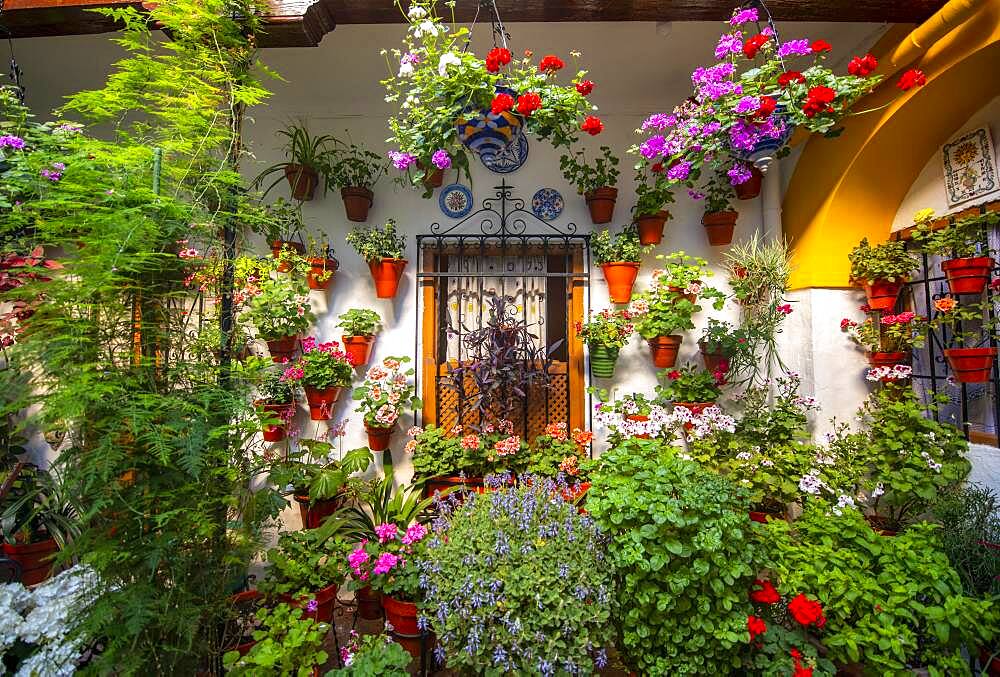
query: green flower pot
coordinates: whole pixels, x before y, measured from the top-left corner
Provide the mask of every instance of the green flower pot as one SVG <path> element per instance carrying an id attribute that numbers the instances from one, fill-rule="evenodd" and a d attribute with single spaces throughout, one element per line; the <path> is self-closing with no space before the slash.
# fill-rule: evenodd
<path id="1" fill-rule="evenodd" d="M 593 377 L 602 378 L 610 378 L 614 376 L 615 367 L 619 354 L 619 349 L 610 347 L 597 345 L 590 347 L 590 358 L 591 372 Z"/>

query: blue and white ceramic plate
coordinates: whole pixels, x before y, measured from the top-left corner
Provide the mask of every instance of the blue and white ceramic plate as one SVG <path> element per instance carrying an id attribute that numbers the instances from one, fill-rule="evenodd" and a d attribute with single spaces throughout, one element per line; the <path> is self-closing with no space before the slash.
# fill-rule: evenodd
<path id="1" fill-rule="evenodd" d="M 539 218 L 545 221 L 550 221 L 559 217 L 563 211 L 564 207 L 564 201 L 562 196 L 556 189 L 550 188 L 542 188 L 535 193 L 532 199 L 531 205 L 533 213 Z"/>
<path id="2" fill-rule="evenodd" d="M 481 161 L 486 168 L 495 173 L 502 174 L 511 173 L 521 168 L 527 160 L 529 149 L 528 141 L 525 133 L 520 133 L 515 141 L 493 155 L 480 155 Z"/>
<path id="3" fill-rule="evenodd" d="M 442 212 L 448 217 L 457 219 L 465 217 L 471 212 L 473 205 L 473 197 L 469 188 L 460 184 L 451 184 L 442 189 L 439 196 L 439 205 Z"/>

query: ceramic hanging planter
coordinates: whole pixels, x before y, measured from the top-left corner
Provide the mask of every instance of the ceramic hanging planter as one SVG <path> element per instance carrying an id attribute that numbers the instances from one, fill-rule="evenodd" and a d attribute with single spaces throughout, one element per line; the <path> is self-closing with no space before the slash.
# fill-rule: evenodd
<path id="1" fill-rule="evenodd" d="M 680 344 L 684 337 L 680 335 L 670 335 L 651 338 L 646 340 L 651 350 L 654 366 L 661 369 L 675 366 Z"/>
<path id="2" fill-rule="evenodd" d="M 439 188 L 443 185 L 444 175 L 444 169 L 436 168 L 432 170 L 426 170 L 422 180 L 423 185 L 429 190 Z M 418 167 L 422 168 L 422 166 L 418 163 Z"/>
<path id="3" fill-rule="evenodd" d="M 266 340 L 273 362 L 279 363 L 291 360 L 296 351 L 298 340 L 298 336 L 289 336 L 276 339 Z"/>
<path id="4" fill-rule="evenodd" d="M 308 166 L 299 164 L 289 164 L 285 166 L 284 173 L 291 189 L 292 198 L 299 201 L 309 201 L 314 198 L 314 194 L 319 182 L 319 177 L 317 171 Z"/>
<path id="5" fill-rule="evenodd" d="M 455 121 L 457 137 L 461 143 L 473 152 L 488 160 L 510 146 L 523 132 L 523 122 L 520 116 L 510 110 L 494 113 L 490 108 L 476 109 L 469 107 Z M 507 87 L 497 86 L 494 91 L 498 94 L 503 93 L 517 100 L 517 92 Z"/>
<path id="6" fill-rule="evenodd" d="M 899 296 L 900 292 L 906 283 L 906 279 L 902 279 L 894 281 L 882 280 L 864 281 L 864 287 L 868 301 L 868 305 L 872 310 L 887 311 L 891 311 L 895 306 Z"/>
<path id="7" fill-rule="evenodd" d="M 601 265 L 608 288 L 611 301 L 615 303 L 630 303 L 634 284 L 636 280 L 640 266 L 638 262 L 609 262 Z"/>
<path id="8" fill-rule="evenodd" d="M 600 378 L 613 378 L 616 365 L 619 355 L 619 349 L 612 347 L 600 345 L 589 345 L 591 373 L 593 377 Z"/>
<path id="9" fill-rule="evenodd" d="M 662 240 L 666 222 L 671 216 L 668 210 L 661 210 L 654 214 L 637 217 L 635 221 L 641 245 L 647 246 L 659 244 Z"/>
<path id="10" fill-rule="evenodd" d="M 981 383 L 990 381 L 994 363 L 997 353 L 997 348 L 987 347 L 981 348 L 959 348 L 945 349 L 944 354 L 956 380 L 961 383 Z"/>
<path id="11" fill-rule="evenodd" d="M 991 257 L 975 257 L 973 258 L 959 258 L 947 260 L 941 263 L 941 269 L 946 275 L 951 293 L 955 295 L 977 295 L 983 292 L 990 277 L 994 263 Z"/>
<path id="12" fill-rule="evenodd" d="M 334 274 L 339 268 L 339 263 L 336 259 L 328 258 L 313 257 L 308 259 L 310 265 L 310 269 L 307 273 L 307 283 L 310 289 L 315 290 L 325 290 L 329 287 L 333 280 Z"/>
<path id="13" fill-rule="evenodd" d="M 372 452 L 384 451 L 389 448 L 393 429 L 392 427 L 388 427 L 372 426 L 366 422 L 364 426 L 366 430 L 368 438 L 368 447 Z"/>
<path id="14" fill-rule="evenodd" d="M 611 187 L 600 187 L 594 190 L 586 192 L 584 196 L 594 224 L 606 224 L 612 221 L 618 193 L 617 188 Z"/>
<path id="15" fill-rule="evenodd" d="M 310 416 L 312 420 L 329 420 L 332 416 L 333 407 L 341 394 L 342 388 L 335 386 L 320 389 L 308 386 L 304 387 L 305 392 L 310 411 Z"/>
<path id="16" fill-rule="evenodd" d="M 366 187 L 344 187 L 340 190 L 345 207 L 345 211 L 348 219 L 353 222 L 366 222 L 370 209 L 373 204 L 374 194 L 371 190 Z"/>
<path id="17" fill-rule="evenodd" d="M 360 336 L 347 336 L 341 337 L 345 352 L 351 357 L 353 367 L 363 367 L 368 365 L 375 340 L 375 335 L 362 335 Z"/>
<path id="18" fill-rule="evenodd" d="M 384 258 L 378 261 L 369 261 L 368 263 L 376 288 L 377 298 L 394 298 L 397 292 L 399 283 L 408 261 L 404 259 L 396 259 Z"/>
<path id="19" fill-rule="evenodd" d="M 733 210 L 718 212 L 709 212 L 704 214 L 702 218 L 702 223 L 711 246 L 722 246 L 729 245 L 732 241 L 736 223 L 738 216 L 738 212 Z"/>

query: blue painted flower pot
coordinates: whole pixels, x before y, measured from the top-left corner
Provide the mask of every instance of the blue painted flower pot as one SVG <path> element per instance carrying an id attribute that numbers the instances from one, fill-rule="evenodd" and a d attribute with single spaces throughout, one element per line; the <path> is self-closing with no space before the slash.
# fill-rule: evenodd
<path id="1" fill-rule="evenodd" d="M 490 108 L 476 110 L 469 106 L 455 122 L 459 140 L 468 148 L 488 161 L 516 141 L 522 133 L 523 120 L 514 111 L 506 111 L 495 115 Z M 495 92 L 508 94 L 516 100 L 517 94 L 514 90 L 504 87 L 497 87 Z"/>

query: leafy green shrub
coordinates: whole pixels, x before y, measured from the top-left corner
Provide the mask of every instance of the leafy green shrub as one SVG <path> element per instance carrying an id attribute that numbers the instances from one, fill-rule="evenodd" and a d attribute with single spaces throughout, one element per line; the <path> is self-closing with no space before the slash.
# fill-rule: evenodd
<path id="1" fill-rule="evenodd" d="M 315 320 L 315 316 L 311 311 L 308 295 L 308 288 L 303 278 L 279 274 L 273 277 L 264 278 L 259 284 L 259 293 L 251 298 L 248 304 L 247 317 L 257 329 L 260 339 L 271 340 L 297 335 L 308 330 Z"/>
<path id="2" fill-rule="evenodd" d="M 383 227 L 373 226 L 359 226 L 353 229 L 346 237 L 347 242 L 354 247 L 360 256 L 367 262 L 378 262 L 385 258 L 392 259 L 404 259 L 406 240 L 404 236 L 397 233 L 395 220 L 389 219 Z"/>
<path id="3" fill-rule="evenodd" d="M 580 150 L 572 154 L 564 155 L 560 158 L 560 169 L 566 181 L 575 187 L 579 194 L 585 194 L 603 187 L 616 187 L 620 173 L 618 167 L 620 159 L 612 154 L 610 147 L 606 146 L 600 146 L 601 156 L 589 163 L 584 151 Z"/>
<path id="4" fill-rule="evenodd" d="M 312 677 L 314 668 L 327 662 L 328 654 L 321 648 L 330 628 L 327 623 L 318 623 L 310 618 L 303 618 L 303 609 L 292 608 L 285 604 L 280 604 L 272 609 L 262 608 L 255 614 L 262 627 L 254 631 L 253 636 L 256 642 L 246 655 L 241 657 L 238 651 L 228 651 L 223 658 L 226 674 L 245 677 Z"/>
<path id="5" fill-rule="evenodd" d="M 940 537 L 942 548 L 961 578 L 966 593 L 971 596 L 986 597 L 1000 593 L 1000 551 L 995 546 L 1000 543 L 1000 500 L 995 492 L 987 487 L 972 484 L 946 492 L 933 505 L 932 514 L 941 526 Z"/>
<path id="6" fill-rule="evenodd" d="M 379 635 L 367 635 L 359 639 L 357 633 L 352 630 L 351 642 L 340 650 L 345 667 L 328 672 L 326 677 L 406 677 L 410 674 L 407 670 L 412 658 L 403 647 L 387 636 Z"/>
<path id="7" fill-rule="evenodd" d="M 604 229 L 592 237 L 592 251 L 594 262 L 598 264 L 621 262 L 640 262 L 644 248 L 640 243 L 637 229 L 633 226 L 627 226 L 619 233 L 613 235 L 610 229 Z"/>
<path id="8" fill-rule="evenodd" d="M 933 210 L 921 210 L 914 218 L 916 226 L 912 234 L 912 240 L 919 245 L 922 252 L 947 258 L 967 258 L 979 255 L 989 256 L 989 252 L 979 253 L 980 245 L 985 242 L 986 229 L 995 227 L 1000 220 L 1000 214 L 993 212 L 963 218 L 949 223 L 943 227 L 937 229 L 932 225 L 934 214 Z"/>
<path id="9" fill-rule="evenodd" d="M 348 571 L 345 557 L 340 557 L 336 553 L 345 549 L 332 540 L 330 532 L 336 528 L 331 518 L 320 528 L 285 533 L 280 536 L 277 547 L 267 551 L 267 559 L 270 564 L 266 577 L 259 586 L 261 591 L 280 595 L 307 596 L 335 584 L 340 584 L 345 580 Z"/>
<path id="10" fill-rule="evenodd" d="M 892 282 L 906 279 L 919 266 L 916 257 L 906 251 L 905 243 L 900 240 L 892 240 L 872 246 L 865 237 L 849 255 L 849 259 L 851 263 L 851 279 L 859 282 L 864 281 L 886 280 Z"/>
<path id="11" fill-rule="evenodd" d="M 602 454 L 587 500 L 587 509 L 610 536 L 609 559 L 617 574 L 614 613 L 619 635 L 619 648 L 632 668 L 643 674 L 672 675 L 727 674 L 739 664 L 739 651 L 747 642 L 746 625 L 750 607 L 746 592 L 754 579 L 757 550 L 751 539 L 746 492 L 723 477 L 701 468 L 697 463 L 677 458 L 670 445 L 644 445 L 629 441 Z"/>
<path id="12" fill-rule="evenodd" d="M 360 145 L 353 143 L 346 144 L 340 143 L 331 154 L 326 178 L 327 186 L 332 188 L 361 187 L 371 189 L 386 171 L 388 164 L 383 157 Z"/>
<path id="13" fill-rule="evenodd" d="M 344 336 L 370 336 L 374 335 L 381 324 L 381 317 L 376 311 L 368 309 L 350 309 L 339 316 L 340 323 L 337 326 L 343 329 Z"/>
<path id="14" fill-rule="evenodd" d="M 660 402 L 671 402 L 694 403 L 715 402 L 721 395 L 721 386 L 724 382 L 724 375 L 713 373 L 689 363 L 678 369 L 665 370 L 659 374 L 661 378 L 666 375 L 666 381 L 662 384 L 657 385 L 656 390 Z"/>

